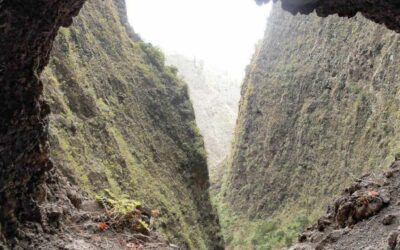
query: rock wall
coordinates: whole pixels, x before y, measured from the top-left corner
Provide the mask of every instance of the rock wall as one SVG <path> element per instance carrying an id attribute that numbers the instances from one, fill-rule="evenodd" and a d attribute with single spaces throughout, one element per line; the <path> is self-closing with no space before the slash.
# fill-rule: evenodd
<path id="1" fill-rule="evenodd" d="M 399 148 L 399 98 L 398 52 L 400 48 L 399 38 L 397 34 L 358 15 L 351 19 L 342 19 L 338 17 L 319 18 L 314 14 L 293 16 L 280 10 L 280 6 L 275 6 L 269 19 L 264 41 L 254 57 L 244 82 L 234 147 L 228 167 L 223 198 L 233 210 L 255 223 L 261 221 L 255 230 L 282 231 L 282 237 L 264 238 L 244 232 L 242 236 L 249 238 L 247 244 L 261 245 L 266 244 L 285 245 L 285 235 L 296 236 L 296 231 L 321 213 L 328 201 L 353 179 L 367 171 L 380 171 L 388 167 Z M 270 230 L 262 221 L 278 221 Z M 235 218 L 231 213 L 224 218 Z"/>
<path id="2" fill-rule="evenodd" d="M 305 14 L 310 14 L 315 10 L 317 15 L 321 17 L 327 17 L 328 15 L 337 14 L 343 17 L 354 17 L 357 13 L 361 13 L 365 17 L 377 23 L 386 25 L 390 29 L 400 33 L 399 16 L 400 18 L 400 7 L 397 0 L 348 0 L 282 0 L 282 8 L 289 11 L 294 14 L 300 13 Z M 269 2 L 271 0 L 256 0 L 256 2 L 260 4 Z M 272 1 L 277 2 L 277 0 Z"/>
<path id="3" fill-rule="evenodd" d="M 164 63 L 164 56 L 160 50 L 141 41 L 126 21 L 125 5 L 123 0 L 104 0 L 106 1 L 87 2 L 71 27 L 67 29 L 61 29 L 55 42 L 48 68 L 44 71 L 45 95 L 52 110 L 50 121 L 50 137 L 51 155 L 55 164 L 71 182 L 81 187 L 93 197 L 102 193 L 107 189 L 118 196 L 126 195 L 160 211 L 160 216 L 157 220 L 157 230 L 168 237 L 170 241 L 184 248 L 197 249 L 216 249 L 222 246 L 217 217 L 210 203 L 208 191 L 209 183 L 205 151 L 202 138 L 196 125 L 193 109 L 188 94 L 187 85 L 178 78 L 175 70 Z"/>
<path id="4" fill-rule="evenodd" d="M 8 0 L 0 2 L 0 92 L 0 213 L 0 233 L 7 235 L 13 235 L 20 221 L 29 220 L 41 220 L 35 193 L 43 182 L 45 172 L 52 168 L 52 164 L 49 160 L 49 149 L 47 128 L 50 109 L 43 99 L 43 85 L 38 77 L 48 62 L 49 56 L 53 41 L 60 26 L 67 26 L 71 24 L 73 16 L 77 15 L 84 1 L 80 0 L 47 0 L 29 1 Z"/>

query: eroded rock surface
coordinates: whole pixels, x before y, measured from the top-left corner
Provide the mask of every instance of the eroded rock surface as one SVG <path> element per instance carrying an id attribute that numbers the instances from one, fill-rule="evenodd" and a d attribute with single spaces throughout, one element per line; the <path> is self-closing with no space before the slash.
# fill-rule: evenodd
<path id="1" fill-rule="evenodd" d="M 390 29 L 400 32 L 400 6 L 397 0 L 282 0 L 282 8 L 289 11 L 294 14 L 300 13 L 303 14 L 309 14 L 315 10 L 318 16 L 323 17 L 327 17 L 328 15 L 337 14 L 343 17 L 354 17 L 359 12 L 367 18 L 377 23 L 386 25 Z M 256 0 L 257 3 L 266 3 L 271 0 Z M 277 0 L 273 1 L 277 3 Z"/>
<path id="2" fill-rule="evenodd" d="M 398 239 L 399 232 L 398 227 L 399 224 L 398 217 L 400 213 L 400 197 L 398 190 L 400 187 L 400 161 L 396 161 L 392 165 L 389 171 L 380 175 L 368 174 L 357 180 L 348 188 L 344 190 L 342 194 L 334 203 L 329 206 L 326 214 L 317 221 L 317 223 L 307 229 L 298 236 L 301 243 L 291 248 L 292 250 L 309 249 L 396 249 L 400 243 Z"/>
<path id="3" fill-rule="evenodd" d="M 47 128 L 50 109 L 43 99 L 43 85 L 38 77 L 48 61 L 52 43 L 60 26 L 69 26 L 72 22 L 72 17 L 77 15 L 85 0 L 44 0 L 32 1 L 7 0 L 0 3 L 0 115 L 0 226 L 1 232 L 7 235 L 14 234 L 20 220 L 41 220 L 40 214 L 36 199 L 36 194 L 44 180 L 45 173 L 53 167 L 49 159 L 49 149 Z"/>

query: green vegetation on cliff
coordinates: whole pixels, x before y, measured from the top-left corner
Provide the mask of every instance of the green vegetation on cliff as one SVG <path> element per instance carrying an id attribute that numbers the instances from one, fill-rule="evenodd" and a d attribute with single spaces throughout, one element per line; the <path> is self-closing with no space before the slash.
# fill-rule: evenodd
<path id="1" fill-rule="evenodd" d="M 49 66 L 42 77 L 45 84 L 45 95 L 52 109 L 50 128 L 52 155 L 55 163 L 70 180 L 80 186 L 92 196 L 102 195 L 106 189 L 117 195 L 140 201 L 159 210 L 161 214 L 157 222 L 157 230 L 164 234 L 173 242 L 185 248 L 198 249 L 214 249 L 222 245 L 219 233 L 219 224 L 210 202 L 208 193 L 209 181 L 203 140 L 195 124 L 195 119 L 186 84 L 176 76 L 176 70 L 164 64 L 164 56 L 158 49 L 141 41 L 127 25 L 123 0 L 106 0 L 104 1 L 88 1 L 70 28 L 61 30 L 55 42 Z"/>
<path id="2" fill-rule="evenodd" d="M 255 54 L 249 67 L 242 91 L 242 95 L 233 151 L 227 162 L 227 173 L 224 178 L 224 185 L 218 201 L 228 248 L 245 249 L 270 249 L 287 245 L 295 238 L 299 229 L 319 216 L 326 205 L 341 189 L 363 173 L 387 168 L 400 148 L 400 128 L 399 123 L 400 107 L 399 66 L 400 36 L 359 16 L 349 19 L 334 17 L 323 19 L 314 16 L 292 16 L 275 6 L 270 17 L 264 40 Z"/>

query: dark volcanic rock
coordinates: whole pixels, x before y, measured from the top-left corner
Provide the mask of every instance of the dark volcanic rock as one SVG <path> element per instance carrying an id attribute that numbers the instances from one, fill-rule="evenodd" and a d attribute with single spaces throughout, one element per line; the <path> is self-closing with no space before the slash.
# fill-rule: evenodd
<path id="1" fill-rule="evenodd" d="M 400 32 L 400 24 L 399 20 L 400 16 L 400 6 L 398 0 L 281 0 L 282 4 L 282 8 L 294 14 L 300 13 L 303 14 L 309 14 L 315 10 L 318 16 L 323 17 L 334 14 L 344 17 L 353 17 L 359 12 L 363 14 L 367 18 L 377 23 L 386 25 L 390 29 Z M 256 0 L 256 2 L 260 4 L 269 2 L 271 0 Z M 277 0 L 272 1 L 277 2 Z"/>
<path id="2" fill-rule="evenodd" d="M 346 197 L 341 197 L 338 202 L 335 203 L 335 211 L 336 223 L 341 227 L 351 226 L 361 220 L 369 217 L 375 214 L 380 211 L 383 207 L 384 203 L 383 198 L 378 195 L 371 195 L 367 193 L 375 191 L 369 191 L 351 195 Z"/>
<path id="3" fill-rule="evenodd" d="M 376 183 L 382 182 L 387 178 L 387 174 L 366 176 L 357 181 L 363 188 L 353 193 L 345 191 L 342 196 L 337 199 L 332 206 L 328 209 L 327 214 L 314 225 L 299 235 L 299 243 L 290 249 L 368 249 L 387 249 L 395 249 L 400 248 L 399 239 L 399 229 L 394 230 L 393 223 L 399 210 L 399 204 L 392 202 L 385 202 L 385 198 L 391 200 L 397 200 L 400 198 L 397 191 L 400 184 L 400 174 L 396 171 L 388 181 L 388 185 L 384 187 L 376 187 Z M 321 235 L 321 221 L 326 221 L 323 232 Z"/>
<path id="4" fill-rule="evenodd" d="M 34 193 L 38 185 L 43 182 L 44 173 L 52 168 L 52 164 L 49 159 L 49 149 L 47 128 L 50 109 L 42 98 L 43 86 L 38 77 L 48 61 L 52 43 L 60 26 L 69 26 L 72 22 L 72 17 L 77 15 L 85 0 L 6 0 L 0 2 L 0 137 L 0 222 L 2 233 L 9 235 L 14 234 L 18 221 L 26 219 L 33 211 L 37 210 Z"/>
<path id="5" fill-rule="evenodd" d="M 395 219 L 396 217 L 396 216 L 392 214 L 388 214 L 390 215 L 387 215 L 383 218 L 382 223 L 384 225 L 391 225 Z"/>
<path id="6" fill-rule="evenodd" d="M 391 232 L 388 236 L 387 241 L 389 249 L 394 249 L 396 247 L 397 243 L 397 238 L 399 234 L 399 232 L 398 231 L 395 231 Z"/>

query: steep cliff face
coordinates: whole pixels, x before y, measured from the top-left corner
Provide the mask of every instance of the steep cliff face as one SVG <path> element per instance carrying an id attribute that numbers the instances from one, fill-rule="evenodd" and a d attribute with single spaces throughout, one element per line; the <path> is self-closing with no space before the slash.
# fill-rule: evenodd
<path id="1" fill-rule="evenodd" d="M 204 137 L 207 154 L 208 166 L 209 166 L 210 178 L 212 185 L 219 186 L 224 169 L 220 166 L 222 161 L 226 158 L 229 152 L 232 140 L 237 116 L 240 91 L 241 80 L 224 71 L 210 68 L 202 62 L 188 59 L 181 55 L 167 55 L 167 63 L 177 67 L 179 75 L 187 82 L 189 89 L 189 94 L 192 101 L 196 117 L 196 121 Z"/>
<path id="2" fill-rule="evenodd" d="M 209 183 L 205 152 L 202 138 L 196 126 L 192 105 L 189 99 L 186 84 L 179 80 L 174 70 L 164 64 L 164 56 L 158 49 L 142 42 L 127 25 L 123 0 L 106 0 L 86 3 L 80 14 L 70 28 L 61 29 L 55 42 L 49 65 L 42 77 L 45 84 L 45 96 L 51 106 L 50 137 L 51 155 L 55 164 L 71 182 L 81 187 L 91 195 L 101 194 L 107 189 L 117 196 L 124 194 L 157 209 L 161 212 L 157 228 L 172 241 L 185 248 L 200 249 L 211 249 L 221 247 L 218 222 L 211 206 L 208 193 Z"/>
<path id="3" fill-rule="evenodd" d="M 398 53 L 400 49 L 399 35 L 367 20 L 360 15 L 350 19 L 335 17 L 321 19 L 312 14 L 308 16 L 292 16 L 275 6 L 269 19 L 264 41 L 254 56 L 244 83 L 234 146 L 225 181 L 226 188 L 223 195 L 229 209 L 241 212 L 223 217 L 230 236 L 240 237 L 238 230 L 234 230 L 232 218 L 242 216 L 249 219 L 258 232 L 264 231 L 263 235 L 241 233 L 248 239 L 240 242 L 231 239 L 230 244 L 264 246 L 289 244 L 296 231 L 318 215 L 332 197 L 345 185 L 364 172 L 384 169 L 391 163 L 393 156 L 400 149 L 398 120 L 400 107 L 399 96 Z"/>

